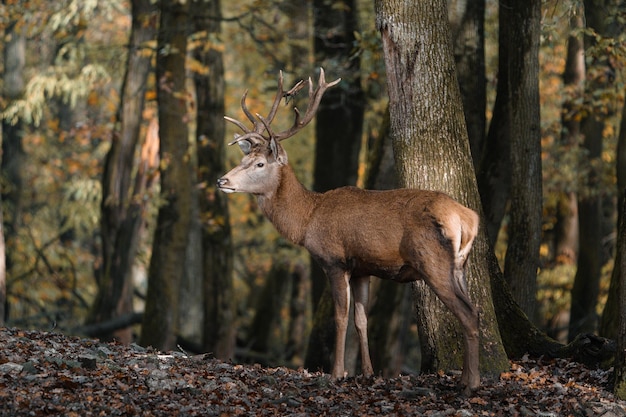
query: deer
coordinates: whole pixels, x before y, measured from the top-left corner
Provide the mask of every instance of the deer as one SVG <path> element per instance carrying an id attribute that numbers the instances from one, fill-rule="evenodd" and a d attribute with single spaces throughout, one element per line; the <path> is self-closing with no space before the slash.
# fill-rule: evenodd
<path id="1" fill-rule="evenodd" d="M 305 247 L 320 266 L 329 280 L 334 308 L 336 334 L 331 379 L 345 378 L 344 358 L 351 292 L 354 299 L 354 321 L 359 340 L 363 377 L 373 377 L 373 369 L 369 353 L 367 330 L 367 316 L 370 276 L 402 283 L 424 280 L 460 323 L 462 328 L 464 353 L 460 383 L 467 395 L 479 387 L 479 313 L 469 297 L 466 275 L 468 257 L 479 228 L 479 215 L 442 192 L 416 189 L 368 190 L 347 186 L 320 193 L 306 189 L 295 175 L 281 142 L 297 133 L 313 119 L 326 90 L 338 84 L 342 78 L 326 83 L 324 71 L 321 67 L 316 87 L 309 76 L 307 108 L 303 116 L 294 104 L 295 122 L 284 131 L 275 132 L 271 126 L 283 97 L 289 99 L 304 87 L 305 81 L 300 81 L 286 93 L 283 89 L 283 73 L 279 73 L 277 91 L 268 115 L 253 114 L 246 105 L 247 89 L 241 99 L 241 107 L 252 127 L 226 115 L 224 119 L 237 126 L 244 134 L 236 134 L 229 145 L 238 144 L 244 154 L 239 164 L 217 180 L 217 188 L 226 193 L 248 193 L 256 196 L 258 207 L 282 236 L 294 244 Z"/>

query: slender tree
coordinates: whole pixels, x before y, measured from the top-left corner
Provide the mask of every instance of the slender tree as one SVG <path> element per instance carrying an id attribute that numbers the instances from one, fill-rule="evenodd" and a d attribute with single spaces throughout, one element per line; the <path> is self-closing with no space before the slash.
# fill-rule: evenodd
<path id="1" fill-rule="evenodd" d="M 358 58 L 349 58 L 354 40 L 354 33 L 357 29 L 357 18 L 356 1 L 352 0 L 344 1 L 338 10 L 333 3 L 323 0 L 313 0 L 314 18 L 314 48 L 315 60 L 331 75 L 342 78 L 341 86 L 328 91 L 319 107 L 316 119 L 316 145 L 313 190 L 320 192 L 347 185 L 355 185 L 358 175 L 358 161 L 363 126 L 364 100 L 360 77 L 360 63 Z M 318 265 L 313 261 L 311 274 L 313 302 L 315 314 L 305 365 L 312 369 L 330 369 L 330 357 L 319 346 L 332 346 L 334 333 L 332 309 L 326 278 Z M 319 309 L 321 303 L 327 304 Z"/>
<path id="2" fill-rule="evenodd" d="M 191 4 L 194 9 L 193 20 L 195 33 L 203 41 L 201 47 L 194 49 L 193 57 L 206 69 L 206 73 L 193 73 L 197 100 L 197 113 L 196 141 L 198 160 L 198 168 L 197 177 L 201 190 L 198 195 L 202 226 L 203 290 L 204 302 L 203 349 L 214 353 L 217 358 L 229 359 L 234 357 L 235 330 L 234 292 L 232 279 L 233 269 L 233 250 L 227 201 L 224 194 L 215 188 L 216 179 L 225 172 L 224 131 L 224 72 L 222 51 L 216 43 L 221 31 L 221 6 L 219 0 L 207 2 L 196 0 Z"/>
<path id="3" fill-rule="evenodd" d="M 615 381 L 614 390 L 616 395 L 622 400 L 626 399 L 626 217 L 622 215 L 618 229 L 618 236 L 617 249 L 615 261 L 615 269 L 617 271 L 617 278 L 611 278 L 619 283 L 616 286 L 619 292 L 618 301 L 619 309 L 618 322 L 616 334 L 617 344 L 617 352 L 615 360 Z M 626 213 L 626 198 L 622 196 L 621 212 Z"/>
<path id="4" fill-rule="evenodd" d="M 618 330 L 618 319 L 620 315 L 619 307 L 622 281 L 622 263 L 616 258 L 612 272 L 608 297 L 602 315 L 599 327 L 599 334 L 610 339 L 616 339 Z M 622 111 L 620 129 L 618 138 L 616 164 L 618 195 L 618 201 L 623 201 L 626 193 L 626 106 L 622 106 Z M 618 227 L 623 221 L 625 215 L 624 206 L 621 204 L 618 208 Z M 618 239 L 622 237 L 618 228 Z"/>
<path id="5" fill-rule="evenodd" d="M 5 316 L 8 312 L 4 309 L 7 304 L 6 295 L 6 281 L 7 263 L 5 241 L 5 235 L 9 238 L 15 233 L 20 215 L 21 197 L 21 175 L 23 152 L 22 142 L 23 130 L 23 123 L 19 119 L 14 122 L 3 118 L 2 122 L 0 142 L 2 153 L 0 157 L 1 172 L 6 181 L 3 185 L 0 195 L 0 325 L 4 324 Z M 21 30 L 16 26 L 17 22 L 13 22 L 5 30 L 4 37 L 5 41 L 3 55 L 4 59 L 3 90 L 3 96 L 7 101 L 19 98 L 23 94 L 24 86 L 23 74 L 26 56 L 25 49 L 26 39 Z M 11 207 L 8 213 L 9 217 L 6 227 L 4 222 L 5 218 L 3 201 L 8 202 Z"/>
<path id="6" fill-rule="evenodd" d="M 148 278 L 148 290 L 142 328 L 141 343 L 160 349 L 172 349 L 175 345 L 178 329 L 179 294 L 178 287 L 185 258 L 191 217 L 192 175 L 189 147 L 187 112 L 188 95 L 185 88 L 185 61 L 188 35 L 190 27 L 189 2 L 182 0 L 161 0 L 159 4 L 160 16 L 159 32 L 157 38 L 157 61 L 156 65 L 157 85 L 157 97 L 159 108 L 161 198 L 163 202 L 158 214 Z"/>
<path id="7" fill-rule="evenodd" d="M 16 233 L 21 221 L 23 181 L 22 174 L 24 159 L 23 137 L 24 133 L 24 124 L 20 118 L 13 120 L 2 118 L 2 137 L 1 144 L 2 148 L 1 171 L 5 182 L 2 187 L 2 199 L 7 210 L 4 214 L 5 227 L 4 232 L 8 244 Z M 13 21 L 5 28 L 3 58 L 4 62 L 3 85 L 3 97 L 7 102 L 20 98 L 24 93 L 24 69 L 26 61 L 26 38 L 19 27 L 18 21 Z M 7 267 L 11 269 L 9 257 Z"/>
<path id="8" fill-rule="evenodd" d="M 578 10 L 570 19 L 570 34 L 567 41 L 567 51 L 563 81 L 565 89 L 569 92 L 563 104 L 562 115 L 562 126 L 561 143 L 565 152 L 571 152 L 576 150 L 580 141 L 580 107 L 576 104 L 582 98 L 584 85 L 585 67 L 583 42 L 581 34 L 577 33 L 583 26 L 582 10 Z M 570 185 L 566 185 L 567 189 L 560 191 L 558 195 L 554 242 L 554 256 L 557 264 L 575 264 L 578 256 L 578 209 L 576 183 Z"/>
<path id="9" fill-rule="evenodd" d="M 449 17 L 453 42 L 453 47 L 457 76 L 460 88 L 474 166 L 479 166 L 485 139 L 486 127 L 486 90 L 484 30 L 485 10 L 485 0 L 472 0 L 468 1 L 454 0 L 448 0 Z"/>
<path id="10" fill-rule="evenodd" d="M 445 1 L 441 0 L 417 1 L 377 1 L 376 6 L 377 24 L 382 36 L 390 100 L 391 132 L 400 180 L 404 186 L 445 191 L 468 206 L 480 210 L 479 196 L 475 179 L 459 89 L 454 69 L 450 32 Z M 423 370 L 458 369 L 461 363 L 461 335 L 457 321 L 429 289 L 422 283 L 414 283 L 414 292 L 421 338 Z M 486 373 L 494 375 L 509 367 L 499 333 L 495 314 L 491 300 L 487 259 L 489 248 L 483 228 L 473 248 L 469 264 L 469 286 L 472 299 L 481 309 L 481 369 Z M 416 38 L 424 41 L 415 43 Z"/>
<path id="11" fill-rule="evenodd" d="M 537 286 L 536 279 L 539 263 L 539 250 L 541 242 L 542 220 L 542 188 L 540 110 L 539 97 L 539 50 L 541 7 L 541 0 L 530 0 L 522 2 L 502 0 L 500 4 L 500 13 L 505 15 L 507 23 L 508 39 L 508 78 L 500 81 L 509 83 L 509 99 L 505 104 L 510 124 L 510 150 L 511 172 L 510 217 L 504 274 L 517 302 L 529 318 L 533 321 L 535 315 Z"/>
<path id="12" fill-rule="evenodd" d="M 131 5 L 132 22 L 125 76 L 122 87 L 121 100 L 116 117 L 115 129 L 112 134 L 113 139 L 104 164 L 100 226 L 103 262 L 97 273 L 98 292 L 87 323 L 92 324 L 105 322 L 133 312 L 132 299 L 133 295 L 132 268 L 140 240 L 140 232 L 144 222 L 143 213 L 146 199 L 142 197 L 151 181 L 151 169 L 156 169 L 154 146 L 158 149 L 158 124 L 152 125 L 152 136 L 144 139 L 139 168 L 136 164 L 137 149 L 140 143 L 140 131 L 148 76 L 151 70 L 152 53 L 147 44 L 155 39 L 157 27 L 156 7 L 151 0 L 132 0 Z M 132 342 L 132 330 L 128 327 L 99 336 L 105 340 L 114 338 L 126 343 Z M 147 152 L 152 146 L 153 152 Z"/>
<path id="13" fill-rule="evenodd" d="M 593 98 L 595 90 L 608 86 L 612 81 L 611 77 L 606 75 L 611 73 L 611 63 L 605 55 L 592 52 L 595 45 L 595 37 L 585 36 L 585 54 L 593 60 L 587 71 L 585 90 L 585 100 L 588 112 L 581 122 L 582 144 L 586 156 L 581 166 L 582 170 L 587 172 L 586 185 L 588 192 L 578 194 L 579 232 L 579 253 L 577 269 L 571 293 L 571 306 L 568 338 L 571 342 L 579 333 L 590 333 L 596 331 L 597 321 L 596 307 L 598 299 L 601 271 L 603 263 L 602 242 L 602 205 L 603 197 L 600 192 L 601 174 L 599 168 L 603 145 L 603 134 L 607 113 L 603 108 L 594 108 Z M 615 8 L 612 0 L 586 0 L 584 4 L 587 27 L 604 37 L 611 36 L 614 29 L 610 17 Z"/>

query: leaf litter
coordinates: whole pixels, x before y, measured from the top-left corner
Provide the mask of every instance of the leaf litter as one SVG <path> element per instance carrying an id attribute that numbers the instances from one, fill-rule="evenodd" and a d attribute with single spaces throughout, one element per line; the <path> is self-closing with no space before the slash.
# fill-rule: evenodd
<path id="1" fill-rule="evenodd" d="M 592 369 L 563 359 L 537 360 L 526 357 L 512 362 L 510 370 L 493 379 L 483 378 L 481 387 L 470 397 L 463 396 L 458 385 L 460 372 L 401 376 L 394 378 L 351 378 L 333 382 L 328 374 L 300 369 L 276 368 L 228 363 L 203 355 L 189 356 L 179 352 L 165 353 L 135 345 L 124 345 L 45 332 L 0 328 L 0 416 L 240 416 L 419 416 L 441 417 L 500 416 L 531 416 L 546 417 L 575 416 L 626 417 L 626 402 L 617 400 L 610 390 L 612 370 Z"/>

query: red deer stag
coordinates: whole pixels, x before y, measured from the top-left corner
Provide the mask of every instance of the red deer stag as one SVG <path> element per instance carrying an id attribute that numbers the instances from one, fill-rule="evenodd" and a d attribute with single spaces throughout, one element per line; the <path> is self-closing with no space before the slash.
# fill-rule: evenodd
<path id="1" fill-rule="evenodd" d="M 327 83 L 321 68 L 317 89 L 309 77 L 309 103 L 303 117 L 295 106 L 295 123 L 283 132 L 274 132 L 271 125 L 282 98 L 294 95 L 304 84 L 303 80 L 287 92 L 283 92 L 283 77 L 281 71 L 276 95 L 268 116 L 253 115 L 246 106 L 247 91 L 240 100 L 243 111 L 253 125 L 252 130 L 238 120 L 224 117 L 244 131 L 229 144 L 238 143 L 244 153 L 241 163 L 216 182 L 223 192 L 246 192 L 257 196 L 259 207 L 280 233 L 295 244 L 304 246 L 321 266 L 330 281 L 334 306 L 336 337 L 332 378 L 344 377 L 344 355 L 351 289 L 354 297 L 355 324 L 359 336 L 363 375 L 373 375 L 367 339 L 367 310 L 370 275 L 403 283 L 423 279 L 462 323 L 464 338 L 464 361 L 461 382 L 468 393 L 479 386 L 479 315 L 468 296 L 465 272 L 468 255 L 477 232 L 479 220 L 477 214 L 441 192 L 407 189 L 380 191 L 365 190 L 354 187 L 343 187 L 323 193 L 309 191 L 299 182 L 288 162 L 288 156 L 279 142 L 294 135 L 313 119 L 325 90 L 339 83 L 340 79 Z"/>

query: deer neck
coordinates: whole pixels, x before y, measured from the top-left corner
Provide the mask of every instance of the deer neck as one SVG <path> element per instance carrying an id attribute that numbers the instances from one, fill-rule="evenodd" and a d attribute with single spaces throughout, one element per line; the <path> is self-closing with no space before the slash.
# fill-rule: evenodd
<path id="1" fill-rule="evenodd" d="M 270 193 L 258 196 L 258 200 L 259 206 L 265 215 L 272 223 L 281 235 L 296 244 L 302 245 L 306 231 L 308 223 L 312 213 L 316 206 L 319 194 L 308 190 L 300 183 L 291 167 L 288 164 L 281 167 L 280 176 L 276 190 Z"/>

